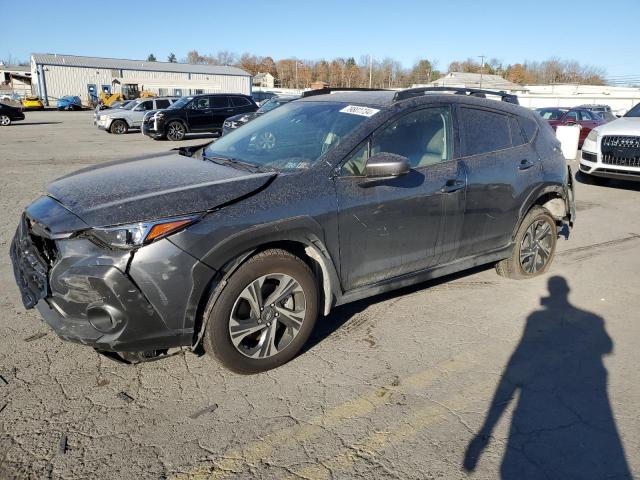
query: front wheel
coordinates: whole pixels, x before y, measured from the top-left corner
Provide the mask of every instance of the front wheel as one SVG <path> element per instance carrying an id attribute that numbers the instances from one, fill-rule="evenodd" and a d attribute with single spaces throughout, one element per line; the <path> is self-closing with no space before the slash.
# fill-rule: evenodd
<path id="1" fill-rule="evenodd" d="M 9 116 L 5 115 L 0 115 L 0 125 L 3 126 L 8 126 L 11 124 L 11 120 Z"/>
<path id="2" fill-rule="evenodd" d="M 172 141 L 179 141 L 183 140 L 186 134 L 186 129 L 182 123 L 178 121 L 175 121 L 168 124 L 166 138 Z"/>
<path id="3" fill-rule="evenodd" d="M 495 264 L 497 273 L 508 278 L 517 279 L 531 278 L 546 273 L 554 257 L 557 239 L 557 227 L 554 219 L 545 208 L 537 206 L 531 209 L 524 218 L 514 239 L 515 245 L 511 256 Z"/>
<path id="4" fill-rule="evenodd" d="M 275 368 L 291 360 L 301 349 L 309 337 L 318 316 L 318 292 L 315 278 L 308 265 L 297 257 L 283 250 L 273 249 L 261 253 L 248 260 L 232 275 L 214 304 L 207 307 L 205 317 L 208 321 L 203 341 L 205 350 L 232 371 L 244 374 L 256 373 Z"/>
<path id="5" fill-rule="evenodd" d="M 114 134 L 126 134 L 128 131 L 128 126 L 126 122 L 122 120 L 114 120 L 111 125 L 110 128 L 110 132 Z"/>

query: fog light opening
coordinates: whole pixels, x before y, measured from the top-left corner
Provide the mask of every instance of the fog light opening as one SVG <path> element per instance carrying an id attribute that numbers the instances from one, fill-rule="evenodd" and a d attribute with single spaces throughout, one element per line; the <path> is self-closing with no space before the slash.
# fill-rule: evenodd
<path id="1" fill-rule="evenodd" d="M 87 317 L 90 324 L 97 330 L 103 333 L 108 333 L 114 330 L 117 326 L 116 320 L 106 307 L 91 307 L 87 309 Z"/>

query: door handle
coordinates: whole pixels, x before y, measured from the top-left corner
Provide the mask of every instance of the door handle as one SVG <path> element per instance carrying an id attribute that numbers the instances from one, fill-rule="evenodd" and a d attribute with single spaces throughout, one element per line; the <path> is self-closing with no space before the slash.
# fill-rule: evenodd
<path id="1" fill-rule="evenodd" d="M 231 112 L 231 113 L 235 111 L 232 109 L 227 109 L 227 112 Z"/>
<path id="2" fill-rule="evenodd" d="M 521 170 L 527 170 L 532 167 L 536 165 L 535 164 L 527 159 L 522 159 L 518 167 L 520 171 Z"/>
<path id="3" fill-rule="evenodd" d="M 465 181 L 456 179 L 449 179 L 441 189 L 442 194 L 443 193 L 452 193 L 464 188 L 465 186 Z"/>

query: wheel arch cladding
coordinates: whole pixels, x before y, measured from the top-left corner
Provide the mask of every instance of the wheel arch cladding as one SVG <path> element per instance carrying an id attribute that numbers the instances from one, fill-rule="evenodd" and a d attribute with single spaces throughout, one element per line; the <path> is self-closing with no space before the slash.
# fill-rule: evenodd
<path id="1" fill-rule="evenodd" d="M 238 268 L 255 256 L 264 251 L 274 249 L 281 249 L 299 258 L 310 267 L 315 277 L 320 295 L 320 303 L 324 316 L 328 314 L 338 298 L 341 294 L 340 285 L 335 267 L 329 253 L 320 239 L 309 233 L 302 236 L 293 235 L 292 232 L 283 232 L 283 238 L 275 239 L 271 238 L 267 241 L 258 241 L 251 247 L 233 256 L 218 272 L 203 291 L 197 310 L 194 328 L 193 348 L 197 347 L 201 341 L 208 321 L 207 312 L 216 300 L 226 285 L 227 281 Z"/>

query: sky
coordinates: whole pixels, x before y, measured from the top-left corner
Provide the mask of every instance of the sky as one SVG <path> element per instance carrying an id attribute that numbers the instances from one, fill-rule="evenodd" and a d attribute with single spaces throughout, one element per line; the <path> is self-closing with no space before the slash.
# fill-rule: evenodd
<path id="1" fill-rule="evenodd" d="M 120 0 L 101 4 L 95 2 L 30 0 L 28 9 L 15 0 L 0 0 L 3 21 L 0 38 L 0 59 L 28 60 L 31 53 L 55 53 L 145 60 L 150 52 L 163 61 L 171 51 L 181 60 L 193 48 L 203 55 L 221 50 L 282 58 L 314 59 L 370 55 L 377 59 L 393 57 L 409 68 L 419 58 L 435 59 L 440 70 L 445 70 L 451 61 L 484 56 L 497 58 L 505 64 L 558 57 L 604 68 L 607 77 L 640 76 L 640 57 L 637 50 L 640 43 L 640 0 L 554 0 L 486 0 L 482 2 L 463 0 L 436 1 L 400 0 L 325 0 L 321 2 L 284 0 L 198 1 L 157 0 L 150 2 Z"/>

